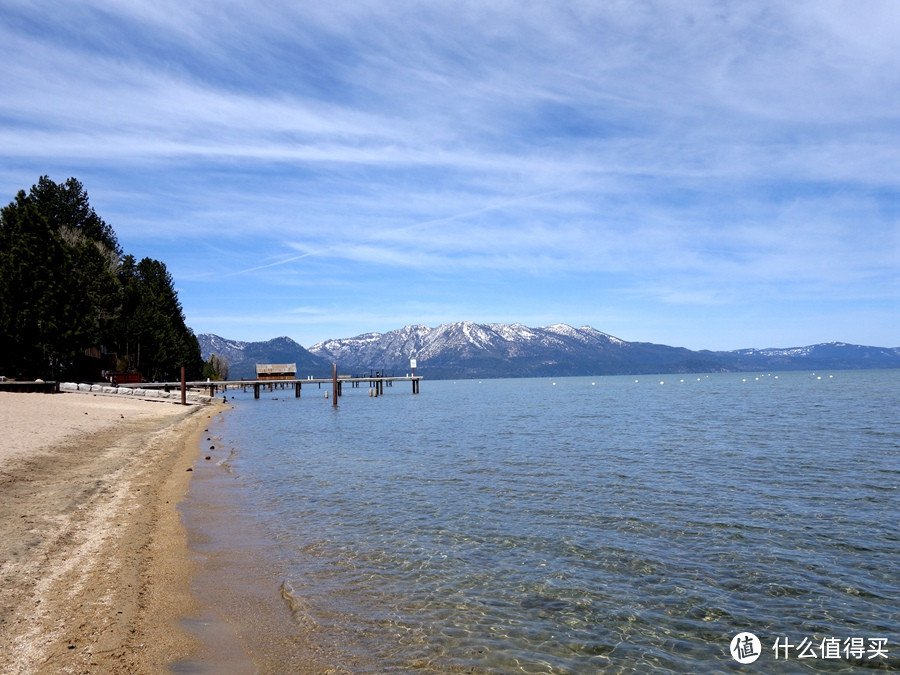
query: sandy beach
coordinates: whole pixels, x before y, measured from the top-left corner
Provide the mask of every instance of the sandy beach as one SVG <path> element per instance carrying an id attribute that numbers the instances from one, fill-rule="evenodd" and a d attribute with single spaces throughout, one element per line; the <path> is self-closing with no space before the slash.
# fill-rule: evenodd
<path id="1" fill-rule="evenodd" d="M 193 639 L 180 629 L 178 620 L 197 610 L 188 586 L 192 567 L 177 506 L 187 489 L 192 467 L 200 452 L 200 435 L 220 409 L 220 404 L 180 406 L 171 402 L 86 393 L 14 394 L 0 392 L 0 667 L 2 673 L 165 672 L 169 664 L 190 655 L 197 648 Z"/>

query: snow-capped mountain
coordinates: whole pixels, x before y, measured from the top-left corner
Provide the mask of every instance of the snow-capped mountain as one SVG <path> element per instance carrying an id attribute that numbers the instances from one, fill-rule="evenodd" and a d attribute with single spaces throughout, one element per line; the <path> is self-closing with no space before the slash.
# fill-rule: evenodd
<path id="1" fill-rule="evenodd" d="M 204 360 L 207 360 L 211 354 L 227 357 L 230 363 L 234 363 L 242 360 L 245 349 L 254 343 L 226 339 L 214 334 L 202 334 L 197 336 L 201 349 Z"/>
<path id="2" fill-rule="evenodd" d="M 400 363 L 415 358 L 423 362 L 451 355 L 459 357 L 478 357 L 489 353 L 508 358 L 520 357 L 535 351 L 535 347 L 545 350 L 555 348 L 570 349 L 574 343 L 591 344 L 603 339 L 616 340 L 590 328 L 577 329 L 561 325 L 544 328 L 529 328 L 521 324 L 479 324 L 471 322 L 457 322 L 432 328 L 424 325 L 412 325 L 383 334 L 367 333 L 353 338 L 329 340 L 309 347 L 311 352 L 332 360 L 375 363 Z"/>
<path id="3" fill-rule="evenodd" d="M 337 363 L 341 373 L 363 375 L 376 370 L 395 375 L 409 372 L 411 358 L 417 360 L 417 373 L 429 378 L 508 377 L 736 371 L 836 368 L 900 368 L 900 349 L 867 347 L 836 342 L 792 348 L 746 349 L 727 352 L 697 351 L 657 344 L 625 341 L 587 326 L 577 328 L 564 324 L 532 328 L 521 324 L 477 323 L 464 321 L 437 326 L 411 325 L 384 333 L 365 333 L 355 337 L 329 340 L 311 346 L 308 351 L 289 338 L 283 337 L 265 342 L 240 342 L 209 334 L 198 335 L 204 359 L 215 353 L 229 357 L 232 377 L 254 377 L 256 363 L 297 363 L 298 375 L 330 376 L 330 364 Z"/>
<path id="4" fill-rule="evenodd" d="M 417 372 L 430 377 L 500 377 L 638 372 L 657 372 L 662 368 L 681 370 L 699 368 L 718 370 L 723 366 L 707 352 L 703 353 L 663 346 L 627 342 L 587 326 L 577 328 L 564 324 L 533 328 L 518 324 L 482 324 L 464 321 L 432 327 L 413 325 L 385 333 L 368 333 L 351 338 L 330 340 L 311 346 L 310 352 L 340 365 L 344 369 L 363 372 L 373 369 L 397 373 L 408 372 L 411 358 L 417 359 Z"/>
<path id="5" fill-rule="evenodd" d="M 767 363 L 770 368 L 786 367 L 793 368 L 894 368 L 900 366 L 900 348 L 887 348 L 849 344 L 841 342 L 830 342 L 806 346 L 787 348 L 743 349 L 730 352 L 738 358 L 740 363 L 752 363 L 757 360 Z"/>

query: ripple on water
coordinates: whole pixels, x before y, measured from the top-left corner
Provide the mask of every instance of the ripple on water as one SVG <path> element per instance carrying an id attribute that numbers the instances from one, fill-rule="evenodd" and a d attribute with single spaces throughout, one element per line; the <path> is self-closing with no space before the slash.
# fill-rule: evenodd
<path id="1" fill-rule="evenodd" d="M 898 469 L 897 374 L 845 374 L 825 387 L 812 385 L 803 374 L 786 373 L 751 388 L 734 376 L 718 375 L 669 387 L 633 382 L 634 378 L 593 378 L 593 388 L 578 378 L 558 379 L 553 396 L 567 395 L 566 405 L 548 405 L 545 381 L 431 382 L 417 398 L 393 392 L 375 401 L 344 395 L 338 413 L 308 398 L 275 408 L 240 400 L 226 422 L 225 440 L 238 450 L 231 463 L 281 554 L 277 567 L 288 570 L 285 585 L 314 636 L 342 645 L 339 658 L 359 672 L 408 669 L 513 672 L 592 672 L 605 669 L 709 670 L 729 668 L 728 641 L 739 630 L 752 630 L 770 642 L 777 636 L 898 637 Z"/>

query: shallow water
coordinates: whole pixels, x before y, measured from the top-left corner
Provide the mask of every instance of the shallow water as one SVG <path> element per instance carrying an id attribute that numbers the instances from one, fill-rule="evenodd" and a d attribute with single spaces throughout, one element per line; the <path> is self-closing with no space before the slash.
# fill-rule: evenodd
<path id="1" fill-rule="evenodd" d="M 900 527 L 900 417 L 900 371 L 835 371 L 827 373 L 733 374 L 423 382 L 418 396 L 404 382 L 371 399 L 367 389 L 345 389 L 337 410 L 309 385 L 298 401 L 291 391 L 234 395 L 234 407 L 216 429 L 217 499 L 228 502 L 229 528 L 220 527 L 200 549 L 252 551 L 254 581 L 242 591 L 242 559 L 197 583 L 200 595 L 215 587 L 244 597 L 224 611 L 253 657 L 254 645 L 266 641 L 264 669 L 303 662 L 312 648 L 317 666 L 369 673 L 410 670 L 484 672 L 708 671 L 741 668 L 728 651 L 733 635 L 748 630 L 761 639 L 760 665 L 768 669 L 852 669 L 863 664 L 897 668 L 900 663 Z M 799 658 L 799 650 L 775 653 L 775 640 L 822 642 L 826 638 L 864 641 L 884 637 L 888 655 Z M 204 511 L 202 490 L 193 489 L 184 514 L 190 529 Z M 238 609 L 255 598 L 275 611 L 264 622 Z"/>

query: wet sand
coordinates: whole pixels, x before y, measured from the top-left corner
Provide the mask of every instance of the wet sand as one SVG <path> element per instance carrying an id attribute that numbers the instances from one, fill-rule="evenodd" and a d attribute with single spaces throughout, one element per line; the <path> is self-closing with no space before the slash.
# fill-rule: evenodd
<path id="1" fill-rule="evenodd" d="M 190 592 L 189 582 L 197 564 L 188 552 L 186 535 L 177 506 L 185 495 L 193 466 L 200 453 L 200 435 L 221 409 L 221 404 L 181 406 L 170 402 L 80 393 L 46 394 L 0 394 L 0 673 L 166 672 L 174 662 L 194 656 L 199 641 L 183 629 L 182 618 L 203 613 Z"/>
<path id="2" fill-rule="evenodd" d="M 339 641 L 339 632 L 330 627 L 320 627 L 302 612 L 296 612 L 291 608 L 303 599 L 286 597 L 284 559 L 289 553 L 254 514 L 254 506 L 243 499 L 229 467 L 228 449 L 222 449 L 214 426 L 211 441 L 216 444 L 210 462 L 198 462 L 186 497 L 180 508 L 188 533 L 188 547 L 197 564 L 191 582 L 191 589 L 200 606 L 200 614 L 186 618 L 184 626 L 201 643 L 193 657 L 173 664 L 176 671 L 198 675 L 251 675 L 255 673 L 288 673 L 318 675 L 343 675 L 358 671 L 377 672 L 377 664 L 366 660 L 357 671 L 345 667 L 346 645 Z"/>

